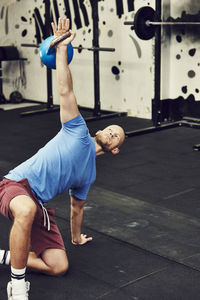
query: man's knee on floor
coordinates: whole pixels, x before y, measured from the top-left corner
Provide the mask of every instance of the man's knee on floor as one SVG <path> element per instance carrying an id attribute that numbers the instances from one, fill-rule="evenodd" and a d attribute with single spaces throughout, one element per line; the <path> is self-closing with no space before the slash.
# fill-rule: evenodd
<path id="1" fill-rule="evenodd" d="M 41 255 L 42 260 L 43 260 L 48 267 L 48 274 L 53 276 L 64 275 L 67 271 L 69 267 L 69 264 L 67 256 L 65 251 L 60 249 L 46 249 Z"/>
<path id="2" fill-rule="evenodd" d="M 63 262 L 61 263 L 62 262 L 58 263 L 57 264 L 50 267 L 51 271 L 50 269 L 50 275 L 56 276 L 63 275 L 68 271 L 69 267 L 69 263 L 67 262 Z"/>

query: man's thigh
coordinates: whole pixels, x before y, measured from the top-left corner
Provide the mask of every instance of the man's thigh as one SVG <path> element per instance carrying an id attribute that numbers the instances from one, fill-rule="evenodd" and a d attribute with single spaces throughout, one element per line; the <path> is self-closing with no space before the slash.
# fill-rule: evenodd
<path id="1" fill-rule="evenodd" d="M 13 206 L 13 213 L 16 208 L 16 210 L 20 210 L 20 207 L 29 207 L 29 205 L 33 207 L 34 208 L 35 207 L 34 203 L 35 199 L 32 196 L 32 195 L 27 189 L 23 182 L 28 180 L 26 180 L 19 182 L 9 180 L 5 178 L 0 183 L 0 213 L 11 220 L 13 220 L 13 214 L 9 205 Z M 12 201 L 12 205 L 11 204 Z"/>

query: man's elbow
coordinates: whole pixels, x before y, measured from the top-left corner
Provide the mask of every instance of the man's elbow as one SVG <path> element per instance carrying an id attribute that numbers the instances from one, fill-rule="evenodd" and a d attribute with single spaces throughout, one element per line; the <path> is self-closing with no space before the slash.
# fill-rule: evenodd
<path id="1" fill-rule="evenodd" d="M 60 97 L 66 98 L 70 98 L 70 97 L 72 94 L 74 92 L 67 87 L 63 87 L 59 89 L 59 93 Z"/>

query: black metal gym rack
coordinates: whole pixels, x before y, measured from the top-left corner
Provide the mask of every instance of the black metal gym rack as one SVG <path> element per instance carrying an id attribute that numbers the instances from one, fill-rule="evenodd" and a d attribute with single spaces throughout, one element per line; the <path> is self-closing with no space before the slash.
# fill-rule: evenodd
<path id="1" fill-rule="evenodd" d="M 4 78 L 2 70 L 2 62 L 5 61 L 24 61 L 28 59 L 20 57 L 18 50 L 15 46 L 1 46 L 0 49 L 0 103 L 3 104 L 3 103 L 7 103 L 8 101 L 4 95 L 3 90 L 3 80 Z"/>
<path id="2" fill-rule="evenodd" d="M 155 31 L 155 48 L 154 55 L 155 59 L 154 66 L 155 64 L 154 71 L 154 97 L 152 100 L 152 120 L 153 126 L 136 130 L 126 132 L 126 136 L 129 137 L 140 135 L 168 129 L 183 126 L 195 128 L 200 128 L 200 120 L 196 118 L 184 117 L 180 120 L 172 122 L 166 122 L 162 123 L 162 100 L 160 100 L 161 96 L 161 26 L 156 26 Z M 156 16 L 157 20 L 161 20 L 162 12 L 162 0 L 156 0 L 155 3 Z M 194 145 L 194 150 L 200 149 L 200 144 L 198 145 Z"/>
<path id="3" fill-rule="evenodd" d="M 99 47 L 99 25 L 98 2 L 102 0 L 90 0 L 92 10 L 93 30 L 93 39 L 91 48 L 81 48 L 81 50 L 85 50 L 85 49 L 89 50 L 93 52 L 93 59 L 94 81 L 94 108 L 87 108 L 79 106 L 80 109 L 85 110 L 92 111 L 94 116 L 86 117 L 85 120 L 87 121 L 91 121 L 99 119 L 103 119 L 115 117 L 124 116 L 128 114 L 125 112 L 113 112 L 105 110 L 101 110 L 100 91 L 100 72 L 99 51 L 115 51 L 115 48 L 103 48 Z M 47 67 L 47 100 L 46 107 L 42 109 L 28 111 L 21 113 L 21 117 L 29 116 L 35 114 L 46 113 L 53 112 L 59 110 L 59 107 L 53 104 L 52 83 L 52 70 Z M 51 34 L 50 29 L 50 0 L 45 0 L 45 34 L 44 39 L 48 37 Z M 29 47 L 39 47 L 36 45 L 22 44 L 22 46 Z M 80 49 L 79 47 L 75 47 L 73 48 Z"/>

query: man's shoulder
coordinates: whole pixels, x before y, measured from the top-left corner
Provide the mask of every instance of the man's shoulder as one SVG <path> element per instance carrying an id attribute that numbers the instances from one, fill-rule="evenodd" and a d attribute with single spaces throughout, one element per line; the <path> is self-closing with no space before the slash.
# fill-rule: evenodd
<path id="1" fill-rule="evenodd" d="M 79 115 L 69 121 L 65 123 L 62 123 L 62 127 L 61 132 L 63 132 L 71 136 L 77 137 L 88 138 L 90 137 L 89 131 L 85 121 L 80 113 Z"/>
<path id="2" fill-rule="evenodd" d="M 87 127 L 86 123 L 84 119 L 80 113 L 77 116 L 64 123 L 62 123 L 63 128 L 64 127 L 68 127 L 71 128 L 79 126 L 85 126 Z"/>

